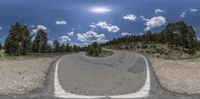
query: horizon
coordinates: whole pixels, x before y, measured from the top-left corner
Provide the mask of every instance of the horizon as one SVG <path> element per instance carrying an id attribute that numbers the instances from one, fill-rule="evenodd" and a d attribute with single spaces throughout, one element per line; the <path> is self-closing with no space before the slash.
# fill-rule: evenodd
<path id="1" fill-rule="evenodd" d="M 111 0 L 107 1 L 103 0 L 92 0 L 94 1 L 86 0 L 76 0 L 72 1 L 68 0 L 59 0 L 59 2 L 54 0 L 45 0 L 41 1 L 37 0 L 17 0 L 19 1 L 11 0 L 0 0 L 0 11 L 2 15 L 0 17 L 0 42 L 3 43 L 8 34 L 9 28 L 17 22 L 27 25 L 30 31 L 31 35 L 35 36 L 35 31 L 40 28 L 46 30 L 48 33 L 49 43 L 56 39 L 63 43 L 67 43 L 81 45 L 86 45 L 92 42 L 100 42 L 100 43 L 129 34 L 135 35 L 143 33 L 145 31 L 149 30 L 153 32 L 157 32 L 163 29 L 167 23 L 171 23 L 181 21 L 187 22 L 187 25 L 192 25 L 196 32 L 197 37 L 199 41 L 200 35 L 200 26 L 198 21 L 200 7 L 198 5 L 200 1 L 177 0 L 170 3 L 166 0 L 158 1 L 160 0 L 153 0 L 149 1 L 145 0 L 121 0 L 117 1 Z"/>

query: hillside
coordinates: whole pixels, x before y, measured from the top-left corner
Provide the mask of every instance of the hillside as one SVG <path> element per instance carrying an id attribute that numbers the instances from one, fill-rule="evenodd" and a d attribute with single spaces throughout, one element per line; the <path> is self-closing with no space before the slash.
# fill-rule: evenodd
<path id="1" fill-rule="evenodd" d="M 129 35 L 122 37 L 118 38 L 114 38 L 114 39 L 104 44 L 102 44 L 103 47 L 113 49 L 124 50 L 128 50 L 138 52 L 149 55 L 154 56 L 161 58 L 170 59 L 183 59 L 195 57 L 199 57 L 199 53 L 200 45 L 199 41 L 197 40 L 196 33 L 193 28 L 192 26 L 188 26 L 187 24 L 182 21 L 175 23 L 171 23 L 167 24 L 165 28 L 160 32 L 156 32 L 146 31 L 144 34 L 140 35 Z"/>

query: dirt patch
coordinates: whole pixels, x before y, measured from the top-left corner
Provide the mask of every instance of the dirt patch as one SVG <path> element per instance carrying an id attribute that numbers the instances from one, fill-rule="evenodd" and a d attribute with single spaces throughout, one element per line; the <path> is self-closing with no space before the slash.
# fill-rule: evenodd
<path id="1" fill-rule="evenodd" d="M 152 65 L 154 69 L 155 73 L 159 80 L 162 86 L 171 91 L 179 93 L 196 94 L 200 94 L 200 59 L 190 60 L 172 60 L 162 59 L 151 57 L 149 58 L 152 63 Z"/>
<path id="2" fill-rule="evenodd" d="M 0 94 L 22 94 L 27 93 L 37 88 L 40 88 L 44 86 L 43 83 L 45 79 L 45 77 L 48 71 L 48 69 L 50 66 L 50 64 L 57 58 L 38 58 L 40 59 L 24 60 L 18 60 L 14 61 L 4 60 L 0 60 Z"/>

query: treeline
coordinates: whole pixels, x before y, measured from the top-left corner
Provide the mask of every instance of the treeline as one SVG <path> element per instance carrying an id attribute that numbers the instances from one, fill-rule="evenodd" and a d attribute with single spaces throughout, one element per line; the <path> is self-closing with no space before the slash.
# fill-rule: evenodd
<path id="1" fill-rule="evenodd" d="M 42 29 L 37 30 L 36 36 L 34 36 L 34 37 L 30 35 L 30 32 L 27 26 L 25 25 L 23 25 L 17 22 L 15 25 L 11 26 L 9 33 L 4 43 L 4 46 L 5 52 L 11 55 L 24 55 L 28 53 L 49 53 L 66 52 L 76 52 L 80 51 L 80 47 L 75 45 L 71 46 L 68 44 L 62 44 L 57 40 L 53 41 L 53 45 L 48 44 L 48 35 L 47 31 L 46 31 Z M 2 45 L 0 45 L 0 48 L 2 48 Z"/>
<path id="2" fill-rule="evenodd" d="M 173 49 L 179 47 L 183 48 L 181 49 L 186 51 L 190 54 L 194 54 L 197 50 L 199 50 L 200 43 L 199 42 L 197 39 L 196 34 L 192 26 L 190 26 L 186 25 L 186 23 L 182 21 L 175 23 L 171 23 L 167 24 L 165 28 L 161 32 L 155 33 L 148 31 L 141 35 L 131 35 L 114 39 L 102 45 L 106 46 L 113 45 L 114 45 L 122 43 L 127 44 L 125 43 L 136 42 L 141 42 L 145 44 L 155 44 L 159 43 L 160 44 L 164 44 L 168 46 L 169 48 Z"/>
<path id="3" fill-rule="evenodd" d="M 91 56 L 95 56 L 95 57 L 99 56 L 102 51 L 102 49 L 100 45 L 101 44 L 99 44 L 96 42 L 93 43 L 89 45 L 88 46 L 86 49 L 86 51 L 87 55 Z"/>

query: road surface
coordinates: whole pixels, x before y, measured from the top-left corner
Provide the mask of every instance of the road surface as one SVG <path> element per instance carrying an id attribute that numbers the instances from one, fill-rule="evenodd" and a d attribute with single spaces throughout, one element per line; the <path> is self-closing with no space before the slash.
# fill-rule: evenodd
<path id="1" fill-rule="evenodd" d="M 200 97 L 197 95 L 189 95 L 174 93 L 167 90 L 162 87 L 159 83 L 154 73 L 151 63 L 148 59 L 141 55 L 136 53 L 124 51 L 114 51 L 115 53 L 114 55 L 102 58 L 94 58 L 86 56 L 83 52 L 79 53 L 66 55 L 60 58 L 52 64 L 45 82 L 45 86 L 43 88 L 37 89 L 32 92 L 28 94 L 20 95 L 8 95 L 0 96 L 0 99 L 75 99 L 79 98 L 84 99 L 82 98 L 97 99 L 132 99 L 136 98 L 147 99 L 190 99 L 199 99 Z"/>
<path id="2" fill-rule="evenodd" d="M 55 76 L 55 95 L 62 98 L 69 97 L 75 97 L 73 98 L 82 97 L 86 97 L 90 98 L 97 97 L 121 97 L 118 95 L 122 95 L 124 97 L 136 98 L 137 97 L 147 97 L 149 92 L 150 86 L 150 77 L 147 60 L 142 55 L 131 53 L 132 52 L 115 51 L 115 54 L 111 56 L 103 58 L 93 58 L 85 56 L 85 53 L 80 53 L 68 55 L 61 58 L 58 62 L 56 67 Z M 134 94 L 134 93 L 138 93 L 139 94 Z"/>

